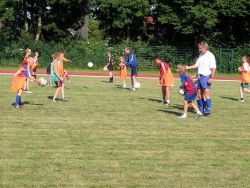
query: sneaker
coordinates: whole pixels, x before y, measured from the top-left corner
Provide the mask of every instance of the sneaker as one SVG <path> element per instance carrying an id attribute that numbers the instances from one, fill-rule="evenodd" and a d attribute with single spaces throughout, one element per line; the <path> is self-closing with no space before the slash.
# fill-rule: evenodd
<path id="1" fill-rule="evenodd" d="M 210 117 L 211 115 L 211 113 L 205 113 L 204 116 Z"/>
<path id="2" fill-rule="evenodd" d="M 170 105 L 170 100 L 167 100 L 165 104 L 168 105 Z"/>
<path id="3" fill-rule="evenodd" d="M 126 88 L 126 84 L 125 85 L 124 83 L 123 88 Z"/>
<path id="4" fill-rule="evenodd" d="M 131 88 L 131 91 L 136 91 L 136 88 Z"/>
<path id="5" fill-rule="evenodd" d="M 188 118 L 187 117 L 187 115 L 185 114 L 183 114 L 177 118 L 182 119 Z"/>
<path id="6" fill-rule="evenodd" d="M 16 105 L 15 108 L 17 109 L 21 109 L 23 107 L 20 105 Z"/>
<path id="7" fill-rule="evenodd" d="M 196 116 L 197 116 L 200 117 L 198 116 L 203 116 L 203 115 L 199 110 L 196 114 Z"/>
<path id="8" fill-rule="evenodd" d="M 164 104 L 167 102 L 165 100 L 161 100 L 161 103 Z"/>
<path id="9" fill-rule="evenodd" d="M 245 102 L 244 99 L 239 99 L 239 102 Z"/>

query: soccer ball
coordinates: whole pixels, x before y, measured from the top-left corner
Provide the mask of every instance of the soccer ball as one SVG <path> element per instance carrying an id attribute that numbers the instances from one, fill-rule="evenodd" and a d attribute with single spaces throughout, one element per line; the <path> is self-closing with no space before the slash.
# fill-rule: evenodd
<path id="1" fill-rule="evenodd" d="M 94 64 L 91 62 L 89 62 L 88 65 L 89 68 L 92 68 Z"/>
<path id="2" fill-rule="evenodd" d="M 107 66 L 104 66 L 103 69 L 105 71 L 109 70 L 108 69 Z"/>
<path id="3" fill-rule="evenodd" d="M 137 90 L 138 89 L 141 87 L 141 84 L 138 82 L 136 82 L 134 86 Z"/>
<path id="4" fill-rule="evenodd" d="M 39 77 L 39 81 L 42 86 L 45 86 L 47 84 L 47 80 L 41 77 L 40 79 Z"/>
<path id="5" fill-rule="evenodd" d="M 238 67 L 238 72 L 241 72 L 241 67 Z"/>
<path id="6" fill-rule="evenodd" d="M 185 91 L 181 86 L 178 91 L 178 92 L 180 95 L 184 95 Z"/>

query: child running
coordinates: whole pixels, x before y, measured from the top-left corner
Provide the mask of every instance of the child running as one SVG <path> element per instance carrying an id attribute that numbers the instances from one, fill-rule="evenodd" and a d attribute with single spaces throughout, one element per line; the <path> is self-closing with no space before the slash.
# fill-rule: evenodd
<path id="1" fill-rule="evenodd" d="M 159 66 L 160 72 L 159 82 L 162 86 L 162 94 L 163 100 L 162 98 L 162 103 L 168 105 L 170 104 L 170 86 L 174 84 L 174 78 L 170 68 L 167 62 L 163 61 L 159 56 L 156 56 L 154 60 L 157 65 Z"/>
<path id="2" fill-rule="evenodd" d="M 193 101 L 196 99 L 197 94 L 197 90 L 193 81 L 188 75 L 186 72 L 185 66 L 181 65 L 177 65 L 177 72 L 181 73 L 180 74 L 181 83 L 182 83 L 181 87 L 184 88 L 185 91 L 184 96 L 184 113 L 180 116 L 177 118 L 187 118 L 188 106 L 189 105 L 193 107 L 196 111 L 197 112 L 196 115 L 198 116 L 202 116 L 202 114 L 199 110 L 197 106 L 195 105 Z"/>
<path id="3" fill-rule="evenodd" d="M 244 102 L 244 93 L 242 92 L 250 93 L 250 71 L 249 60 L 249 56 L 245 55 L 244 55 L 241 60 L 242 60 L 242 65 L 239 69 L 239 71 L 242 75 L 242 78 L 240 88 L 240 100 L 238 101 L 243 102 Z"/>
<path id="4" fill-rule="evenodd" d="M 126 80 L 125 82 L 127 75 L 127 71 L 125 58 L 122 56 L 119 57 L 120 62 L 119 67 L 120 65 L 120 77 L 123 82 L 123 88 L 126 88 Z"/>

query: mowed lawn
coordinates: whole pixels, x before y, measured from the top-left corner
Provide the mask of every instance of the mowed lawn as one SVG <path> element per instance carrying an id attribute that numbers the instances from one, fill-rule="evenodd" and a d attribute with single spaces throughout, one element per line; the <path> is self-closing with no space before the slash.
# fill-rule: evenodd
<path id="1" fill-rule="evenodd" d="M 10 92 L 11 76 L 0 76 L 0 187 L 121 187 L 238 187 L 250 187 L 250 96 L 245 96 L 245 103 L 238 102 L 239 94 L 239 82 L 215 82 L 212 89 L 213 103 L 213 116 L 196 119 L 191 109 L 186 120 L 176 118 L 182 113 L 183 107 L 182 103 L 183 98 L 177 94 L 177 89 L 180 84 L 178 79 L 175 85 L 171 90 L 172 94 L 171 106 L 167 106 L 160 103 L 161 96 L 160 87 L 155 84 L 156 80 L 148 79 L 140 79 L 142 88 L 135 92 L 120 88 L 121 82 L 118 78 L 113 84 L 107 83 L 108 78 L 93 78 L 73 77 L 70 84 L 66 83 L 65 92 L 70 101 L 66 102 L 59 101 L 55 103 L 51 101 L 55 88 L 49 86 L 41 87 L 36 86 L 31 82 L 32 94 L 23 94 L 22 100 L 25 104 L 22 110 L 14 109 L 12 105 L 16 95 Z"/>

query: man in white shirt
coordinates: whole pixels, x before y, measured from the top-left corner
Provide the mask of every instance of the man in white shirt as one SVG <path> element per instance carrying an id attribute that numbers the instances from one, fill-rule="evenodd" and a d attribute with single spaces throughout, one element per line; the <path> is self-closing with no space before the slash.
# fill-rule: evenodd
<path id="1" fill-rule="evenodd" d="M 200 42 L 198 45 L 199 50 L 200 54 L 198 59 L 194 65 L 190 66 L 186 66 L 187 71 L 189 69 L 198 68 L 198 83 L 197 87 L 198 91 L 198 97 L 197 95 L 200 111 L 204 114 L 205 114 L 209 116 L 211 115 L 211 106 L 212 104 L 210 94 L 210 90 L 216 70 L 216 63 L 215 56 L 210 52 L 208 48 L 208 44 L 205 42 Z M 206 101 L 204 100 L 203 96 L 205 97 Z M 206 112 L 205 109 L 206 105 L 207 107 Z"/>

